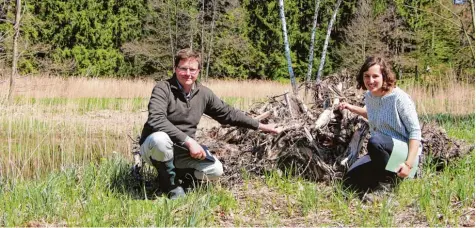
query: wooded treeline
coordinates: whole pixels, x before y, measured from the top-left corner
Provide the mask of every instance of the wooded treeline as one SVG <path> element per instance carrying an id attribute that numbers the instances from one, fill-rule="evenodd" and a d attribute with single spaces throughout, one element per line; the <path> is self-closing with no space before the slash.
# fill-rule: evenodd
<path id="1" fill-rule="evenodd" d="M 171 73 L 174 53 L 179 49 L 191 46 L 201 52 L 204 59 L 200 78 L 246 78 L 272 79 L 289 78 L 278 4 L 276 0 L 88 0 L 23 0 L 19 42 L 19 71 L 24 74 L 48 72 L 60 75 L 123 77 L 152 76 L 158 78 L 168 77 Z M 474 9 L 473 0 L 469 0 L 461 5 L 455 5 L 452 0 L 355 0 L 343 1 L 340 5 L 330 38 L 324 69 L 324 76 L 344 68 L 355 70 L 360 66 L 366 56 L 378 53 L 391 59 L 395 70 L 402 77 L 413 77 L 417 75 L 445 75 L 450 69 L 460 80 L 474 78 Z M 298 80 L 303 81 L 308 70 L 311 34 L 317 1 L 319 1 L 313 55 L 312 76 L 314 80 L 320 63 L 328 24 L 334 11 L 335 0 L 287 0 L 284 5 L 293 71 Z M 13 43 L 13 24 L 15 16 L 15 1 L 4 0 L 0 4 L 0 69 L 11 67 Z"/>

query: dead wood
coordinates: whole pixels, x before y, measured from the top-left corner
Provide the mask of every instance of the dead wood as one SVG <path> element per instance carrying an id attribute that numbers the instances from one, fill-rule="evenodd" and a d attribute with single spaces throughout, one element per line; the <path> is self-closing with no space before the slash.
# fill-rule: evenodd
<path id="1" fill-rule="evenodd" d="M 199 134 L 198 142 L 208 146 L 210 150 L 222 161 L 225 171 L 224 183 L 231 184 L 241 181 L 241 175 L 244 171 L 261 175 L 266 172 L 277 169 L 285 170 L 308 179 L 319 181 L 327 181 L 341 178 L 349 166 L 358 158 L 366 154 L 366 145 L 369 137 L 369 128 L 366 120 L 346 110 L 340 111 L 337 107 L 339 102 L 344 101 L 357 106 L 363 106 L 363 91 L 358 91 L 353 83 L 354 79 L 345 70 L 339 74 L 329 76 L 313 88 L 314 103 L 309 107 L 299 98 L 287 93 L 272 97 L 268 101 L 254 104 L 248 113 L 263 123 L 273 123 L 284 128 L 280 135 L 271 135 L 254 130 L 232 127 L 217 127 L 205 130 Z M 433 123 L 426 123 L 422 125 L 423 146 L 422 163 L 430 160 L 438 163 L 438 168 L 471 151 L 473 147 L 461 141 L 449 138 L 442 128 Z"/>
<path id="2" fill-rule="evenodd" d="M 474 144 L 468 144 L 461 140 L 449 138 L 445 130 L 436 123 L 434 122 L 430 122 L 422 124 L 422 138 L 423 150 L 422 154 L 420 158 L 423 162 L 419 163 L 421 167 L 425 162 L 430 162 L 434 164 L 437 170 L 441 170 L 444 166 L 458 158 L 468 153 L 474 149 Z"/>
<path id="3" fill-rule="evenodd" d="M 260 175 L 274 169 L 291 170 L 293 174 L 298 175 L 312 180 L 325 181 L 341 178 L 348 167 L 357 159 L 365 154 L 367 141 L 370 136 L 368 124 L 365 119 L 345 110 L 341 112 L 337 107 L 340 101 L 345 101 L 353 105 L 363 106 L 363 92 L 356 89 L 355 85 L 351 81 L 355 80 L 344 71 L 339 75 L 332 75 L 313 88 L 314 96 L 314 102 L 309 109 L 300 98 L 287 94 L 272 97 L 266 102 L 257 104 L 251 108 L 250 114 L 260 117 L 262 123 L 274 123 L 285 128 L 280 134 L 275 136 L 252 130 L 237 128 L 212 128 L 202 134 L 200 141 L 208 145 L 211 150 L 219 150 L 223 152 L 222 144 L 233 145 L 234 151 L 226 151 L 220 159 L 224 161 L 225 173 L 233 176 L 233 180 L 240 179 L 238 174 L 243 170 Z M 425 139 L 423 159 L 428 154 L 443 161 L 460 156 L 470 151 L 471 147 L 464 147 L 462 143 L 449 138 L 436 126 L 424 124 L 422 133 Z M 453 145 L 442 150 L 445 145 Z M 438 153 L 434 149 L 438 147 Z"/>

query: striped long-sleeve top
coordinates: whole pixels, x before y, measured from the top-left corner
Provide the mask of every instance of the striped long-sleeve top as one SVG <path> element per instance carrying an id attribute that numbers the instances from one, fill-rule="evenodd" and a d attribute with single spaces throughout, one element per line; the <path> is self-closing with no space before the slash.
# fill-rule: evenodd
<path id="1" fill-rule="evenodd" d="M 421 140 L 421 130 L 415 106 L 409 95 L 396 86 L 390 93 L 381 97 L 373 96 L 368 90 L 365 95 L 365 100 L 371 136 L 377 133 L 380 133 L 402 141 L 407 142 L 411 139 Z"/>

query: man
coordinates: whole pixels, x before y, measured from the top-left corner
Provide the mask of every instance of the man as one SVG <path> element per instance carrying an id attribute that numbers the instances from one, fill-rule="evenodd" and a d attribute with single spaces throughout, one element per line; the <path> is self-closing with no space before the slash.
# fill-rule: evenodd
<path id="1" fill-rule="evenodd" d="M 279 130 L 273 125 L 263 124 L 247 116 L 242 112 L 227 105 L 221 100 L 208 88 L 196 82 L 201 61 L 199 53 L 189 49 L 183 49 L 177 52 L 175 59 L 175 73 L 172 78 L 157 83 L 153 90 L 148 107 L 149 115 L 143 129 L 140 141 L 140 154 L 143 160 L 157 169 L 159 185 L 163 193 L 167 193 L 169 198 L 175 199 L 185 195 L 183 188 L 176 183 L 176 178 L 175 168 L 192 170 L 193 177 L 200 180 L 211 180 L 218 179 L 223 173 L 223 167 L 220 161 L 208 153 L 194 138 L 198 123 L 204 113 L 222 124 L 227 124 L 254 129 L 259 129 L 265 132 L 277 134 Z"/>

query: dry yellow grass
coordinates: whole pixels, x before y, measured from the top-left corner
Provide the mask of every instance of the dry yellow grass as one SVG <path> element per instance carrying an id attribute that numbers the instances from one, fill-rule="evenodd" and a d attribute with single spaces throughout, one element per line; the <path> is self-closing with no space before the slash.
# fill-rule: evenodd
<path id="1" fill-rule="evenodd" d="M 60 77 L 39 76 L 37 77 L 20 77 L 15 80 L 15 95 L 38 98 L 54 97 L 73 98 L 91 97 L 106 98 L 122 98 L 145 97 L 150 96 L 151 91 L 155 83 L 151 80 L 128 80 L 104 78 L 94 78 Z M 1 95 L 5 96 L 8 91 L 9 84 L 7 79 L 2 79 L 0 85 Z"/>
<path id="2" fill-rule="evenodd" d="M 38 98 L 50 98 L 54 97 L 71 98 L 138 98 L 149 98 L 155 82 L 151 79 L 141 80 L 110 79 L 104 78 L 94 78 L 92 79 L 71 77 L 67 78 L 43 76 L 36 77 L 23 77 L 16 79 L 15 95 L 20 96 Z M 422 114 L 448 113 L 453 114 L 465 114 L 474 113 L 475 103 L 475 93 L 474 84 L 454 83 L 446 83 L 442 82 L 438 87 L 407 86 L 403 89 L 411 95 L 417 106 L 418 112 Z M 222 80 L 212 80 L 203 83 L 215 92 L 219 97 L 226 98 L 234 98 L 241 99 L 241 104 L 237 107 L 248 107 L 250 103 L 257 99 L 261 99 L 291 91 L 291 86 L 277 82 L 267 81 L 244 81 Z M 2 79 L 0 85 L 0 98 L 5 98 L 7 94 L 9 85 L 7 79 Z"/>
<path id="3" fill-rule="evenodd" d="M 406 90 L 411 96 L 417 106 L 417 110 L 420 115 L 428 114 L 447 113 L 458 115 L 462 115 L 474 113 L 475 107 L 475 88 L 473 84 L 451 83 L 451 84 L 435 88 L 433 87 L 423 87 L 418 85 L 406 88 Z"/>
<path id="4" fill-rule="evenodd" d="M 15 95 L 38 98 L 54 97 L 73 98 L 93 97 L 102 98 L 131 98 L 140 97 L 149 98 L 155 83 L 152 79 L 136 80 L 101 78 L 54 77 L 42 76 L 37 77 L 20 77 L 15 80 Z M 291 91 L 290 85 L 285 85 L 277 82 L 267 81 L 236 81 L 208 80 L 210 81 L 202 83 L 213 90 L 219 97 L 261 98 Z M 0 85 L 0 94 L 5 97 L 9 87 L 8 79 L 2 79 Z"/>
<path id="5" fill-rule="evenodd" d="M 260 81 L 256 80 L 246 81 L 237 81 L 229 80 L 225 81 L 221 80 L 211 80 L 203 84 L 205 85 L 214 91 L 218 96 L 223 97 L 239 97 L 247 99 L 264 98 L 285 93 L 286 92 L 291 92 L 292 90 L 291 85 L 289 85 L 271 81 Z"/>

